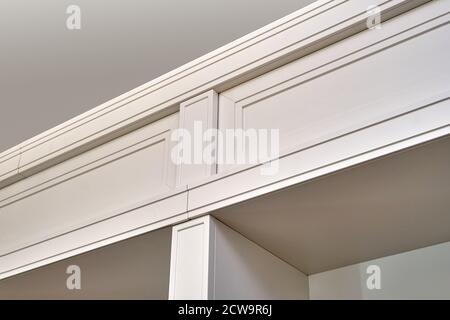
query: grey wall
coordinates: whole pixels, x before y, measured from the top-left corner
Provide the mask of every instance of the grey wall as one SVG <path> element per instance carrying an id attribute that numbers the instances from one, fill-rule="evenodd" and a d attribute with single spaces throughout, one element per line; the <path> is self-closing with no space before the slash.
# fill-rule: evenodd
<path id="1" fill-rule="evenodd" d="M 132 238 L 91 251 L 5 279 L 0 281 L 0 300 L 5 299 L 168 299 L 170 259 L 171 228 L 163 228 Z M 69 265 L 78 265 L 81 270 L 81 290 L 67 290 L 66 283 L 69 276 L 66 272 Z"/>
<path id="2" fill-rule="evenodd" d="M 309 276 L 310 299 L 450 299 L 450 242 L 445 243 L 403 253 L 345 267 Z M 377 265 L 380 269 L 380 289 L 369 290 L 366 284 L 368 276 L 367 267 L 371 265 Z"/>
<path id="3" fill-rule="evenodd" d="M 284 261 L 280 259 L 219 221 L 215 219 L 215 235 L 214 290 L 214 299 L 308 299 L 308 277 Z"/>
<path id="4" fill-rule="evenodd" d="M 292 12 L 314 1 L 312 0 L 154 0 L 148 1 L 130 0 L 126 1 L 114 0 L 1 0 L 0 5 L 0 71 L 0 152 L 129 90 Z M 72 3 L 81 7 L 81 30 L 71 31 L 66 28 L 66 7 Z"/>

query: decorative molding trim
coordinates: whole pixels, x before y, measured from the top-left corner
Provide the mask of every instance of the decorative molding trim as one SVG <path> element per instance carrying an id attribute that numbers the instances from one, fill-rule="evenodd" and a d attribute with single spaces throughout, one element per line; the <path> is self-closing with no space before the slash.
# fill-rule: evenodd
<path id="1" fill-rule="evenodd" d="M 133 132 L 126 136 L 122 136 L 119 140 L 99 146 L 97 150 L 91 150 L 90 153 L 84 153 L 77 158 L 53 168 L 49 171 L 35 175 L 29 179 L 21 181 L 13 185 L 0 189 L 0 209 L 14 201 L 17 201 L 24 198 L 60 183 L 71 179 L 84 173 L 95 169 L 160 142 L 166 143 L 165 154 L 166 171 L 174 171 L 166 174 L 166 179 L 175 175 L 175 164 L 172 169 L 167 166 L 170 164 L 170 131 L 178 126 L 176 117 L 172 116 L 160 120 L 147 128 L 142 128 Z M 171 182 L 165 181 L 171 188 L 175 186 L 175 181 Z"/>
<path id="2" fill-rule="evenodd" d="M 396 46 L 421 35 L 439 28 L 447 26 L 450 22 L 450 11 L 443 13 L 445 8 L 450 9 L 450 5 L 440 2 L 422 10 L 416 17 L 405 16 L 390 27 L 387 23 L 375 35 L 367 33 L 365 38 L 355 38 L 347 41 L 353 41 L 338 48 L 328 48 L 323 51 L 292 63 L 284 68 L 280 68 L 269 73 L 219 94 L 219 129 L 246 129 L 244 123 L 244 109 L 258 102 L 342 68 L 385 50 Z M 389 112 L 377 116 L 369 115 L 362 123 L 357 123 L 352 127 L 347 129 L 348 133 L 375 123 L 400 115 L 418 106 L 414 104 L 406 104 L 393 107 Z M 309 142 L 294 145 L 281 150 L 280 155 L 285 155 L 346 133 L 341 132 L 333 136 L 318 136 Z M 228 172 L 238 170 L 246 166 L 240 165 L 224 165 L 219 166 L 219 172 Z M 302 127 L 291 133 L 293 137 L 312 128 Z M 440 92 L 445 99 L 449 92 Z"/>
<path id="3" fill-rule="evenodd" d="M 365 29 L 368 5 L 379 5 L 384 21 L 424 3 L 429 0 L 319 0 L 311 5 L 125 94 L 0 154 L 0 206 L 52 185 L 92 166 L 99 165 L 102 159 L 88 157 L 82 165 L 66 162 L 60 167 L 55 165 L 85 152 L 132 131 L 177 111 L 185 105 L 186 100 L 213 91 L 220 92 L 327 46 Z M 265 164 L 235 169 L 210 176 L 199 182 L 191 182 L 168 194 L 158 196 L 108 213 L 103 220 L 93 219 L 89 224 L 13 251 L 0 256 L 0 279 L 146 232 L 185 221 L 231 204 L 310 180 L 329 173 L 370 160 L 450 134 L 449 96 L 447 92 L 438 97 L 430 97 L 413 105 L 403 105 L 401 111 L 389 118 L 375 119 L 365 127 L 311 145 L 293 146 L 280 160 L 283 167 L 279 175 L 261 177 L 258 170 Z M 122 150 L 104 152 L 104 156 L 116 156 L 116 152 L 126 152 L 143 146 L 136 141 Z M 449 2 L 432 2 L 441 9 L 441 17 L 448 13 Z M 50 173 L 49 167 L 60 168 L 57 174 Z M 234 104 L 233 99 L 223 96 L 225 103 Z M 6 186 L 25 177 L 29 178 L 12 185 Z M 417 30 L 427 27 L 421 24 Z"/>
<path id="4" fill-rule="evenodd" d="M 156 196 L 144 201 L 119 209 L 114 213 L 110 213 L 106 219 L 93 221 L 89 224 L 31 245 L 21 248 L 0 256 L 0 279 L 2 279 L 57 261 L 126 239 L 154 230 L 178 223 L 187 220 L 186 206 L 187 198 L 187 188 L 180 188 L 170 192 Z"/>
<path id="5" fill-rule="evenodd" d="M 450 115 L 448 111 L 450 107 L 450 97 L 448 93 L 417 103 L 416 109 L 350 133 L 299 150 L 295 148 L 289 153 L 279 159 L 280 173 L 268 177 L 260 175 L 260 168 L 268 163 L 263 163 L 253 166 L 242 167 L 239 171 L 224 172 L 216 175 L 212 178 L 188 186 L 189 197 L 188 214 L 189 219 L 206 214 L 223 207 L 303 182 L 349 167 L 387 155 L 391 153 L 439 138 L 450 134 Z"/>
<path id="6" fill-rule="evenodd" d="M 378 5 L 381 11 L 381 19 L 386 20 L 422 4 L 430 0 L 361 0 L 357 1 L 337 0 L 319 0 L 273 23 L 162 76 L 101 105 L 79 116 L 22 143 L 0 154 L 0 164 L 14 158 L 13 162 L 4 168 L 0 165 L 0 188 L 45 169 L 178 110 L 178 104 L 185 100 L 212 89 L 219 92 L 322 48 L 365 29 L 368 16 L 367 9 L 370 5 Z"/>
<path id="7" fill-rule="evenodd" d="M 15 190 L 8 194 L 0 193 L 0 209 L 4 207 L 52 187 L 57 184 L 65 182 L 86 172 L 93 170 L 134 153 L 145 149 L 159 143 L 165 143 L 166 154 L 164 156 L 165 160 L 164 176 L 164 180 L 166 184 L 172 187 L 167 180 L 170 175 L 168 172 L 170 163 L 167 144 L 170 139 L 170 129 L 167 130 L 149 138 L 138 142 L 135 144 L 127 146 L 112 153 L 101 157 L 85 164 L 81 164 L 76 167 L 61 174 L 55 174 L 50 177 L 43 179 L 29 187 L 27 186 L 20 190 Z M 9 191 L 5 189 L 1 191 Z"/>
<path id="8" fill-rule="evenodd" d="M 4 157 L 4 159 L 0 161 L 0 189 L 2 184 L 6 185 L 10 183 L 14 182 L 14 177 L 18 175 L 19 173 L 20 153 L 8 157 Z"/>
<path id="9" fill-rule="evenodd" d="M 171 143 L 170 138 L 171 130 L 177 127 L 178 115 L 173 115 L 135 131 L 114 141 L 110 142 L 59 165 L 0 190 L 0 215 L 8 214 L 1 210 L 16 202 L 38 194 L 60 184 L 65 183 L 86 173 L 94 171 L 104 166 L 152 147 L 158 144 L 162 144 L 163 153 L 156 156 L 161 158 L 162 167 L 157 169 L 163 172 L 160 187 L 157 189 L 147 190 L 134 199 L 131 194 L 128 202 L 121 203 L 118 208 L 114 208 L 113 212 L 104 209 L 93 211 L 90 216 L 83 220 L 79 219 L 76 223 L 69 221 L 46 233 L 29 240 L 8 245 L 0 250 L 0 266 L 2 262 L 2 258 L 13 252 L 50 240 L 79 229 L 108 220 L 124 213 L 163 199 L 181 189 L 185 192 L 186 186 L 181 186 L 175 190 L 175 182 L 176 166 L 170 160 Z M 54 211 L 54 217 L 61 213 Z M 139 201 L 144 198 L 148 200 Z"/>
<path id="10" fill-rule="evenodd" d="M 201 123 L 203 132 L 199 133 L 203 135 L 204 132 L 209 129 L 217 129 L 218 113 L 218 94 L 213 90 L 206 92 L 180 104 L 179 129 L 187 130 L 191 135 L 191 138 L 195 138 L 195 123 Z M 176 179 L 177 185 L 185 185 L 195 180 L 210 176 L 216 173 L 216 161 L 212 164 L 188 164 L 182 163 L 177 166 L 177 175 Z M 194 143 L 192 139 L 190 143 Z M 197 109 L 193 111 L 192 109 Z"/>
<path id="11" fill-rule="evenodd" d="M 172 230 L 171 259 L 170 272 L 169 295 L 169 300 L 188 299 L 204 300 L 213 298 L 214 290 L 214 262 L 215 240 L 215 234 L 214 219 L 208 215 L 174 226 Z M 191 237 L 180 238 L 181 233 L 191 233 Z M 191 264 L 192 260 L 200 264 L 197 266 Z M 192 237 L 192 233 L 196 235 Z M 195 281 L 193 285 L 191 281 Z"/>

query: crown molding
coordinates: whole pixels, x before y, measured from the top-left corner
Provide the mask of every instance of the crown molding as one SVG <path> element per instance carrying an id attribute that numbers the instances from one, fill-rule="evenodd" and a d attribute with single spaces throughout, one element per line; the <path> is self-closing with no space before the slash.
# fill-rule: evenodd
<path id="1" fill-rule="evenodd" d="M 209 90 L 220 92 L 357 33 L 365 29 L 368 16 L 367 7 L 375 5 L 379 7 L 382 22 L 425 3 L 431 0 L 319 0 L 287 16 L 172 71 L 100 105 L 95 108 L 38 135 L 0 154 L 0 188 L 20 180 L 77 155 L 174 112 L 179 109 L 179 104 L 184 101 Z"/>

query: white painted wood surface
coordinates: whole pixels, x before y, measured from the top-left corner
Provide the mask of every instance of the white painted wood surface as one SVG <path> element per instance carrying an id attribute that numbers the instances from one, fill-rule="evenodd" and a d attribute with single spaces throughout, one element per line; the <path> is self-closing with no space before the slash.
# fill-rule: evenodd
<path id="1" fill-rule="evenodd" d="M 441 14 L 449 6 L 444 2 L 437 2 L 421 9 L 410 12 L 384 23 L 380 30 L 368 30 L 277 69 L 229 90 L 220 93 L 220 102 L 219 129 L 279 129 L 280 135 L 281 155 L 333 139 L 414 110 L 423 107 L 422 103 L 436 96 L 448 99 L 450 78 L 450 65 L 447 61 L 450 44 L 447 36 L 450 32 L 450 14 Z M 224 166 L 219 166 L 219 171 L 224 171 Z"/>
<path id="2" fill-rule="evenodd" d="M 25 179 L 0 190 L 0 279 L 79 253 L 187 219 L 186 208 L 187 196 L 186 187 L 180 186 L 175 189 L 176 167 L 170 160 L 171 143 L 170 138 L 170 131 L 178 126 L 178 112 L 158 121 Z"/>
<path id="3" fill-rule="evenodd" d="M 169 299 L 173 300 L 186 299 L 307 299 L 309 294 L 307 276 L 272 254 L 239 234 L 211 216 L 207 215 L 172 227 L 171 269 L 170 276 Z"/>
<path id="4" fill-rule="evenodd" d="M 176 126 L 177 115 L 173 115 L 99 147 L 61 164 L 0 191 L 2 197 L 0 221 L 0 256 L 5 254 L 64 233 L 82 226 L 107 218 L 119 208 L 130 205 L 169 191 L 175 186 L 175 166 L 170 160 L 170 130 Z"/>
<path id="5" fill-rule="evenodd" d="M 213 88 L 220 92 L 237 84 L 301 57 L 365 29 L 368 16 L 367 8 L 372 5 L 379 6 L 382 20 L 388 19 L 429 1 L 427 0 L 360 0 L 356 1 L 338 0 L 320 0 L 285 17 L 187 64 L 103 104 L 79 116 L 22 143 L 0 154 L 0 164 L 9 160 L 9 165 L 0 166 L 1 187 L 36 173 L 126 133 L 175 111 L 180 103 Z"/>
<path id="6" fill-rule="evenodd" d="M 205 132 L 211 129 L 217 129 L 218 103 L 218 96 L 216 92 L 212 90 L 180 104 L 180 119 L 179 130 L 185 130 L 188 137 L 183 137 L 191 143 L 186 143 L 189 147 L 190 160 L 192 160 L 192 163 L 183 163 L 177 167 L 177 185 L 186 185 L 201 179 L 207 178 L 216 173 L 216 160 L 211 163 L 205 163 L 203 159 L 203 150 L 208 143 L 200 143 L 204 140 L 196 141 L 197 137 L 202 138 Z M 200 157 L 200 161 L 196 161 L 196 157 Z M 184 144 L 181 139 L 179 143 Z"/>
<path id="7" fill-rule="evenodd" d="M 213 210 L 282 188 L 450 134 L 449 63 L 449 1 L 426 1 L 382 0 L 340 1 L 319 0 L 311 5 L 253 33 L 17 146 L 0 154 L 0 279 L 145 232 L 208 214 Z M 202 165 L 198 167 L 176 166 L 170 159 L 170 132 L 181 127 L 191 130 L 193 121 L 200 120 L 208 128 L 214 128 L 218 118 L 218 129 L 255 128 L 280 128 L 282 153 L 277 174 L 269 176 L 261 176 L 260 169 L 263 164 L 215 169 L 215 165 Z M 368 4 L 379 4 L 384 22 L 380 30 L 365 30 Z M 198 297 L 210 297 L 203 286 Z"/>
<path id="8" fill-rule="evenodd" d="M 384 23 L 380 30 L 368 30 L 222 93 L 219 97 L 219 129 L 273 128 L 280 129 L 282 152 L 278 163 L 279 171 L 274 175 L 261 175 L 261 165 L 219 166 L 219 174 L 210 179 L 189 186 L 189 217 L 194 217 L 222 207 L 301 182 L 417 144 L 446 135 L 450 133 L 450 102 L 449 98 L 450 68 L 447 53 L 450 49 L 449 33 L 450 3 L 443 1 L 435 1 Z"/>
<path id="9" fill-rule="evenodd" d="M 213 298 L 214 280 L 210 271 L 213 265 L 214 247 L 214 241 L 215 237 L 214 233 L 213 220 L 212 216 L 206 216 L 185 223 L 176 225 L 172 229 L 171 263 L 169 291 L 169 300 L 204 300 Z"/>

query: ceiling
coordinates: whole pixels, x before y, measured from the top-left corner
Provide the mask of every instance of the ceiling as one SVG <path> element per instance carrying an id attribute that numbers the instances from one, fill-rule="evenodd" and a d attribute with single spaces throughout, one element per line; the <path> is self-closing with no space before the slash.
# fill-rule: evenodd
<path id="1" fill-rule="evenodd" d="M 170 260 L 171 227 L 154 231 L 107 246 L 20 274 L 0 281 L 0 300 L 5 299 L 168 299 Z M 78 265 L 81 270 L 81 290 L 67 290 L 66 281 L 70 275 L 65 273 L 69 265 Z"/>
<path id="2" fill-rule="evenodd" d="M 438 140 L 305 183 L 220 210 L 214 214 L 218 219 L 305 273 L 312 274 L 381 257 L 415 249 L 450 240 L 450 136 Z"/>
<path id="3" fill-rule="evenodd" d="M 141 1 L 137 0 L 42 0 L 38 1 L 22 0 L 1 0 L 0 5 L 0 39 L 1 43 L 0 60 L 0 152 L 155 78 L 173 69 L 307 5 L 314 0 L 162 0 Z M 68 30 L 65 23 L 69 16 L 66 12 L 68 5 L 79 5 L 81 12 L 81 30 Z"/>

